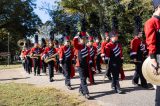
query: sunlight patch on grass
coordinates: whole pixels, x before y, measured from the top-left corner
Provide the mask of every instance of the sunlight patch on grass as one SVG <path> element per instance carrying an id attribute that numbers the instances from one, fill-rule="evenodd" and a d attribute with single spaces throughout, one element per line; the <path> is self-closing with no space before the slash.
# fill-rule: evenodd
<path id="1" fill-rule="evenodd" d="M 6 65 L 0 65 L 0 70 L 11 69 L 17 68 L 21 68 L 23 66 L 20 64 L 16 64 L 14 65 L 8 65 L 10 66 Z"/>
<path id="2" fill-rule="evenodd" d="M 135 65 L 133 64 L 123 64 L 123 69 L 126 71 L 133 71 L 135 69 Z"/>
<path id="3" fill-rule="evenodd" d="M 34 87 L 33 85 L 23 84 L 7 83 L 9 84 L 0 84 L 0 106 L 79 106 L 79 105 L 83 106 L 84 102 L 74 95 L 68 95 L 63 92 L 60 91 L 53 88 L 44 88 Z"/>

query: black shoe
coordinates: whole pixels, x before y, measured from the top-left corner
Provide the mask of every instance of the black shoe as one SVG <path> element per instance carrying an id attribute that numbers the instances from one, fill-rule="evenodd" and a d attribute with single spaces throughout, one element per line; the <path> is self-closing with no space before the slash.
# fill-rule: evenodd
<path id="1" fill-rule="evenodd" d="M 112 78 L 111 76 L 107 76 L 107 77 L 111 82 Z"/>
<path id="2" fill-rule="evenodd" d="M 36 73 L 34 73 L 34 76 L 36 76 Z"/>
<path id="3" fill-rule="evenodd" d="M 136 87 L 140 86 L 138 85 L 140 84 L 136 83 L 132 80 L 132 84 Z"/>
<path id="4" fill-rule="evenodd" d="M 98 73 L 101 74 L 103 72 L 100 70 L 98 70 Z"/>
<path id="5" fill-rule="evenodd" d="M 90 98 L 89 94 L 86 94 L 84 95 L 86 99 L 90 99 Z"/>
<path id="6" fill-rule="evenodd" d="M 71 86 L 67 86 L 68 89 L 71 90 L 72 90 L 72 87 Z"/>
<path id="7" fill-rule="evenodd" d="M 125 93 L 121 90 L 119 89 L 114 90 L 117 92 L 115 93 L 121 94 Z"/>
<path id="8" fill-rule="evenodd" d="M 79 93 L 81 96 L 85 96 L 84 95 L 82 91 L 79 91 Z"/>
<path id="9" fill-rule="evenodd" d="M 147 89 L 148 87 L 148 85 L 146 83 L 145 85 L 141 85 L 142 87 Z"/>
<path id="10" fill-rule="evenodd" d="M 111 89 L 115 90 L 115 88 L 113 84 L 111 84 Z"/>
<path id="11" fill-rule="evenodd" d="M 50 78 L 50 82 L 53 82 L 55 80 L 51 79 Z"/>

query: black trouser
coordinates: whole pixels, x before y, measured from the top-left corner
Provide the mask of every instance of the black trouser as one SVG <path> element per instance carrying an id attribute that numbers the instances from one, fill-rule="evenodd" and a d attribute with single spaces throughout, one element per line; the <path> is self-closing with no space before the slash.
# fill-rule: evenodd
<path id="1" fill-rule="evenodd" d="M 42 72 L 45 73 L 46 73 L 46 69 L 47 65 L 44 61 L 43 59 L 42 61 Z"/>
<path id="2" fill-rule="evenodd" d="M 67 62 L 64 64 L 63 65 L 63 70 L 65 78 L 65 84 L 66 86 L 70 86 L 72 84 L 70 84 L 71 70 L 71 63 Z"/>
<path id="3" fill-rule="evenodd" d="M 30 75 L 32 68 L 32 62 L 30 57 L 27 57 L 26 60 L 25 65 L 26 69 L 26 73 L 27 71 Z"/>
<path id="4" fill-rule="evenodd" d="M 96 59 L 96 66 L 98 71 L 100 72 L 101 70 L 101 62 L 100 64 L 101 60 L 101 56 L 99 54 Z"/>
<path id="5" fill-rule="evenodd" d="M 54 76 L 54 61 L 51 61 L 49 62 L 48 63 L 49 75 L 49 79 L 51 80 Z"/>
<path id="6" fill-rule="evenodd" d="M 38 59 L 33 59 L 34 63 L 34 72 L 35 76 L 37 73 L 39 76 L 40 72 L 40 58 Z"/>
<path id="7" fill-rule="evenodd" d="M 88 74 L 87 71 L 88 70 L 86 66 L 86 68 L 78 67 L 77 66 L 79 74 L 81 83 L 80 86 L 79 91 L 80 91 L 84 94 L 89 94 L 88 88 L 87 85 L 87 80 L 86 82 Z"/>
<path id="8" fill-rule="evenodd" d="M 112 85 L 116 88 L 117 88 L 117 84 L 119 84 L 119 77 L 120 69 L 120 65 L 115 63 L 111 64 L 110 64 L 109 68 L 110 66 L 110 70 L 111 72 L 113 77 L 112 81 Z"/>
<path id="9" fill-rule="evenodd" d="M 111 77 L 111 73 L 110 66 L 108 66 L 106 71 L 107 71 L 106 75 L 109 77 Z"/>
<path id="10" fill-rule="evenodd" d="M 142 87 L 143 85 L 147 85 L 146 79 L 144 77 L 142 73 L 142 63 L 137 63 L 136 66 L 136 72 L 133 78 L 133 81 L 138 84 L 138 80 L 140 77 Z"/>
<path id="11" fill-rule="evenodd" d="M 156 93 L 155 106 L 160 106 L 160 86 L 157 86 Z"/>
<path id="12" fill-rule="evenodd" d="M 22 62 L 22 65 L 24 69 L 24 71 L 26 71 L 25 68 L 26 64 L 25 66 L 25 62 Z"/>
<path id="13" fill-rule="evenodd" d="M 136 70 L 134 73 L 134 75 L 133 79 L 134 83 L 138 84 L 139 80 L 139 75 Z"/>
<path id="14" fill-rule="evenodd" d="M 60 65 L 59 59 L 56 59 L 58 70 L 59 72 L 64 74 L 63 69 L 62 71 L 62 67 L 60 67 L 59 63 Z"/>
<path id="15" fill-rule="evenodd" d="M 111 71 L 110 68 L 111 70 L 110 66 L 111 67 L 109 62 L 109 65 L 106 65 L 106 69 L 105 76 L 110 77 L 111 77 Z"/>

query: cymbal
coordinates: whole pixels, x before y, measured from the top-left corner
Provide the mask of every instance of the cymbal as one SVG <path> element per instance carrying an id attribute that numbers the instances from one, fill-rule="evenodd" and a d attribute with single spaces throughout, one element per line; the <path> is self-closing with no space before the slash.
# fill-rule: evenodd
<path id="1" fill-rule="evenodd" d="M 142 71 L 143 75 L 147 81 L 154 85 L 156 85 L 160 86 L 160 75 L 156 75 L 153 73 L 153 69 L 151 65 L 151 61 L 149 56 L 144 62 L 142 66 Z M 159 70 L 160 72 L 160 69 L 158 69 Z"/>

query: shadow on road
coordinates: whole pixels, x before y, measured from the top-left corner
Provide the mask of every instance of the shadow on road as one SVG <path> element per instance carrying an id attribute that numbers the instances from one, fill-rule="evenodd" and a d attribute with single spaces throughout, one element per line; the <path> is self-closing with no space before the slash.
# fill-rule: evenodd
<path id="1" fill-rule="evenodd" d="M 0 79 L 0 81 L 4 81 L 11 80 L 16 80 L 27 79 L 31 77 L 26 77 L 24 78 L 17 78 L 5 79 Z"/>

